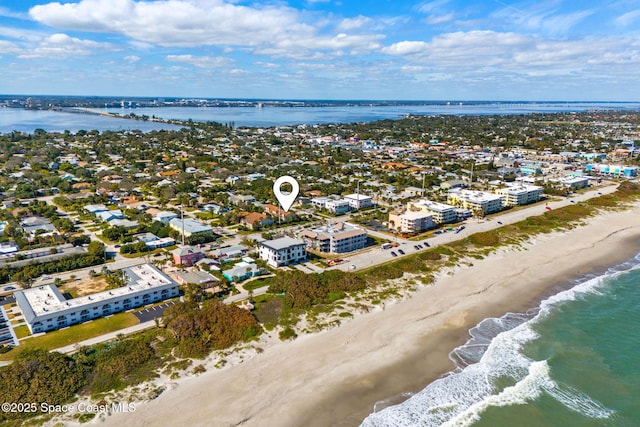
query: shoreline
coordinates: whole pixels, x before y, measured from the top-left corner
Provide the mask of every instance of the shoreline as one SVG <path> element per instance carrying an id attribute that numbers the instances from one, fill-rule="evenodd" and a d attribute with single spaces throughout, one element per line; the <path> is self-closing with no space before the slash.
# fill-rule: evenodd
<path id="1" fill-rule="evenodd" d="M 631 209 L 620 212 L 607 212 L 586 220 L 586 224 L 570 231 L 537 236 L 520 248 L 500 249 L 482 260 L 471 260 L 473 266 L 458 266 L 452 273 L 441 276 L 430 286 L 422 287 L 406 299 L 386 305 L 379 310 L 360 315 L 336 328 L 318 333 L 301 336 L 293 342 L 280 342 L 274 337 L 261 353 L 220 370 L 212 369 L 196 377 L 186 377 L 169 383 L 166 391 L 154 400 L 139 404 L 133 414 L 115 414 L 94 420 L 95 424 L 140 426 L 174 424 L 236 426 L 358 426 L 372 410 L 375 403 L 393 398 L 399 404 L 403 393 L 419 391 L 431 382 L 456 368 L 447 356 L 455 348 L 469 340 L 468 330 L 487 317 L 500 317 L 508 312 L 524 312 L 539 305 L 540 301 L 573 285 L 573 280 L 602 271 L 630 259 L 640 251 L 640 207 L 636 205 Z"/>

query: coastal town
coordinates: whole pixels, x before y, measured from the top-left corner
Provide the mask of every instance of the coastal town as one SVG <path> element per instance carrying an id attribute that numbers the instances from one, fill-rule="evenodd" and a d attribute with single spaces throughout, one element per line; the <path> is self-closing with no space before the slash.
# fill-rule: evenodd
<path id="1" fill-rule="evenodd" d="M 381 122 L 263 128 L 236 127 L 231 124 L 184 122 L 182 131 L 103 131 L 11 133 L 0 135 L 0 342 L 3 360 L 10 361 L 21 347 L 30 347 L 43 338 L 70 330 L 75 339 L 51 341 L 43 348 L 73 354 L 83 347 L 165 325 L 178 337 L 182 332 L 170 322 L 178 316 L 176 306 L 185 302 L 201 306 L 208 300 L 220 301 L 254 317 L 243 325 L 259 336 L 258 328 L 275 328 L 283 341 L 301 332 L 291 325 L 291 309 L 306 309 L 318 303 L 327 304 L 366 287 L 360 276 L 372 268 L 400 262 L 470 236 L 614 192 L 622 182 L 636 181 L 640 162 L 640 117 L 636 112 L 596 111 L 591 112 L 500 116 L 410 116 Z M 330 289 L 325 296 L 297 300 L 289 284 L 317 280 L 320 285 L 332 273 L 343 288 Z M 291 209 L 284 209 L 272 192 L 275 179 L 286 175 L 296 179 L 301 188 Z M 113 320 L 86 333 L 77 329 L 100 319 Z M 278 299 L 283 299 L 275 317 L 268 311 Z"/>

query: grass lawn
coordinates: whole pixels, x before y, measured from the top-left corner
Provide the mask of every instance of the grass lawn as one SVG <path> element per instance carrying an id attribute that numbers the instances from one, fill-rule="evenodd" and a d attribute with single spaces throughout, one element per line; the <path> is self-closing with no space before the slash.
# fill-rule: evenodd
<path id="1" fill-rule="evenodd" d="M 14 331 L 18 339 L 21 339 L 31 334 L 30 333 L 30 332 L 27 325 L 22 325 L 14 328 Z"/>
<path id="2" fill-rule="evenodd" d="M 248 291 L 253 290 L 267 286 L 271 285 L 273 281 L 274 277 L 267 277 L 267 278 L 255 280 L 243 285 L 243 288 Z"/>
<path id="3" fill-rule="evenodd" d="M 119 313 L 109 317 L 101 318 L 88 322 L 72 326 L 65 329 L 50 332 L 41 336 L 20 340 L 20 346 L 16 349 L 27 348 L 41 348 L 50 350 L 70 345 L 88 339 L 138 324 L 139 320 L 131 313 L 124 313 Z M 0 355 L 0 360 L 12 360 L 15 349 L 10 352 Z M 18 336 L 19 326 L 15 331 Z"/>

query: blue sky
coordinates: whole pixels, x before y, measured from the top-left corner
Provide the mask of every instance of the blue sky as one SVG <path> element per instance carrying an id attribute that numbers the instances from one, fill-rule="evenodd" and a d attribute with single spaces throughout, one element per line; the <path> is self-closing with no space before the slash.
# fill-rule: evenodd
<path id="1" fill-rule="evenodd" d="M 262 1 L 222 0 L 89 0 L 53 2 L 29 0 L 3 0 L 0 5 L 0 93 L 21 94 L 40 94 L 297 99 L 530 100 L 581 100 L 640 101 L 640 0 L 539 0 L 535 1 L 479 0 L 390 1 L 386 0 L 284 0 Z"/>

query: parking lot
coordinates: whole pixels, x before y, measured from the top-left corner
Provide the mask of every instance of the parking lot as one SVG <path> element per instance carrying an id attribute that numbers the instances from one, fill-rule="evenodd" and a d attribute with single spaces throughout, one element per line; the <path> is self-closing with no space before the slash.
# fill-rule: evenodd
<path id="1" fill-rule="evenodd" d="M 145 308 L 142 309 L 133 313 L 139 320 L 142 323 L 149 321 L 162 317 L 164 310 L 171 305 L 175 304 L 178 301 L 171 301 L 157 306 Z"/>

